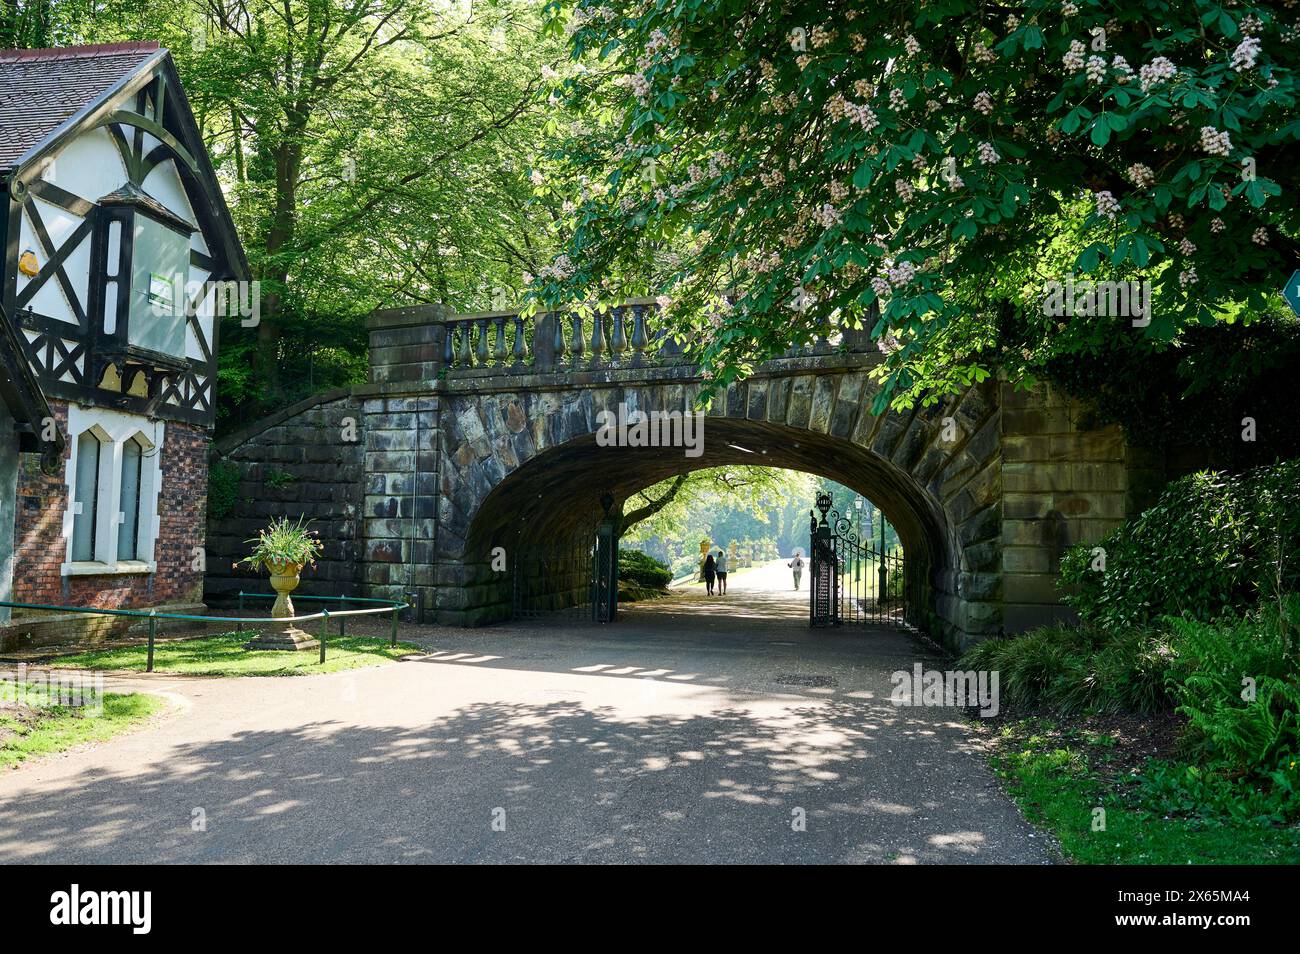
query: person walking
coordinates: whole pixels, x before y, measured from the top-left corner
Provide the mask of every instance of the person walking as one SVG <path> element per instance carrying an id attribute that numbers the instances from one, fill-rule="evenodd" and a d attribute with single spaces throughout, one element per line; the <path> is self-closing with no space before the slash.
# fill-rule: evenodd
<path id="1" fill-rule="evenodd" d="M 718 584 L 719 594 L 726 595 L 728 567 L 727 562 L 727 556 L 725 550 L 720 550 L 715 561 L 715 567 Z"/>
<path id="2" fill-rule="evenodd" d="M 804 564 L 800 551 L 796 550 L 792 561 L 787 565 L 792 569 L 793 573 L 794 588 L 797 592 L 800 588 L 801 577 Z"/>
<path id="3" fill-rule="evenodd" d="M 712 554 L 708 554 L 704 564 L 704 574 L 708 595 L 713 595 L 716 575 L 716 563 Z"/>

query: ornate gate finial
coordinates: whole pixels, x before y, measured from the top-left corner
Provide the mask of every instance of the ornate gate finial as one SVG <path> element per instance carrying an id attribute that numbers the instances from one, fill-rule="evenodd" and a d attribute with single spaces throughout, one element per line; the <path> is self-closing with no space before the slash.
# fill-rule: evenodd
<path id="1" fill-rule="evenodd" d="M 827 514 L 831 507 L 832 501 L 831 494 L 824 492 L 819 492 L 816 497 L 816 506 L 821 514 L 820 525 L 827 525 Z"/>

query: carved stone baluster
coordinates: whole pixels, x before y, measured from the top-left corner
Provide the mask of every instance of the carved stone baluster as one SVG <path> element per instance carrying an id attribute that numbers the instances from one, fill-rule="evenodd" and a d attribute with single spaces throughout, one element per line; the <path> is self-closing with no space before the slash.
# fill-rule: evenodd
<path id="1" fill-rule="evenodd" d="M 514 318 L 514 328 L 513 359 L 515 367 L 523 367 L 528 357 L 528 350 L 526 341 L 524 319 L 517 314 Z"/>
<path id="2" fill-rule="evenodd" d="M 477 365 L 484 366 L 488 364 L 488 324 L 486 319 L 477 319 L 478 335 L 476 353 Z"/>
<path id="3" fill-rule="evenodd" d="M 576 314 L 572 316 L 572 344 L 571 351 L 575 365 L 581 364 L 584 356 L 586 347 L 584 339 L 584 325 L 582 317 Z"/>
<path id="4" fill-rule="evenodd" d="M 471 334 L 472 324 L 468 320 L 455 323 L 461 336 L 460 341 L 460 355 L 457 367 L 466 368 L 472 367 Z"/>
<path id="5" fill-rule="evenodd" d="M 616 364 L 621 363 L 623 354 L 627 347 L 627 339 L 624 326 L 624 311 L 621 307 L 613 311 L 614 324 L 611 339 L 612 360 Z"/>
<path id="6" fill-rule="evenodd" d="M 644 308 L 640 306 L 633 306 L 633 329 L 631 339 L 633 353 L 632 362 L 634 366 L 641 366 L 644 361 L 645 350 L 648 342 L 644 312 Z"/>
<path id="7" fill-rule="evenodd" d="M 563 316 L 558 312 L 551 315 L 554 324 L 553 349 L 554 367 L 559 370 L 567 350 L 565 336 Z"/>
<path id="8" fill-rule="evenodd" d="M 593 325 L 590 340 L 590 348 L 592 355 L 592 367 L 600 367 L 605 348 L 603 315 L 597 310 L 593 315 Z"/>
<path id="9" fill-rule="evenodd" d="M 499 316 L 494 319 L 495 329 L 495 334 L 493 354 L 494 363 L 498 366 L 504 366 L 507 355 L 506 343 L 505 316 Z"/>
<path id="10" fill-rule="evenodd" d="M 453 368 L 455 363 L 455 345 L 454 341 L 455 325 L 447 322 L 444 327 L 443 364 L 444 368 L 449 369 Z"/>

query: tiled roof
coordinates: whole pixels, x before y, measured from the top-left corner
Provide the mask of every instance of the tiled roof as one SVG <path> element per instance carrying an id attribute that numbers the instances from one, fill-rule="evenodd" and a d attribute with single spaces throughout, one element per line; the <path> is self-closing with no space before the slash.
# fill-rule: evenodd
<path id="1" fill-rule="evenodd" d="M 11 169 L 29 150 L 49 137 L 65 122 L 86 106 L 95 102 L 159 50 L 158 42 L 137 42 L 34 50 L 0 50 L 0 171 Z"/>

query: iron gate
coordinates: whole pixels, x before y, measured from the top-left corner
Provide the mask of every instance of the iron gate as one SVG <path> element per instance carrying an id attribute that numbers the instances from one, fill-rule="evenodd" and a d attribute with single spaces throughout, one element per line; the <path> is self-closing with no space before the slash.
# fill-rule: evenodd
<path id="1" fill-rule="evenodd" d="M 909 623 L 909 608 L 915 601 L 908 598 L 909 581 L 903 554 L 860 540 L 850 521 L 833 508 L 830 494 L 819 493 L 816 499 L 817 511 L 811 511 L 810 568 L 810 624 L 815 627 L 847 624 L 902 625 Z"/>
<path id="2" fill-rule="evenodd" d="M 617 607 L 617 534 L 613 521 L 605 520 L 598 525 L 593 534 L 554 544 L 515 547 L 516 558 L 512 560 L 512 618 L 555 619 L 578 621 L 610 622 L 615 618 Z"/>

